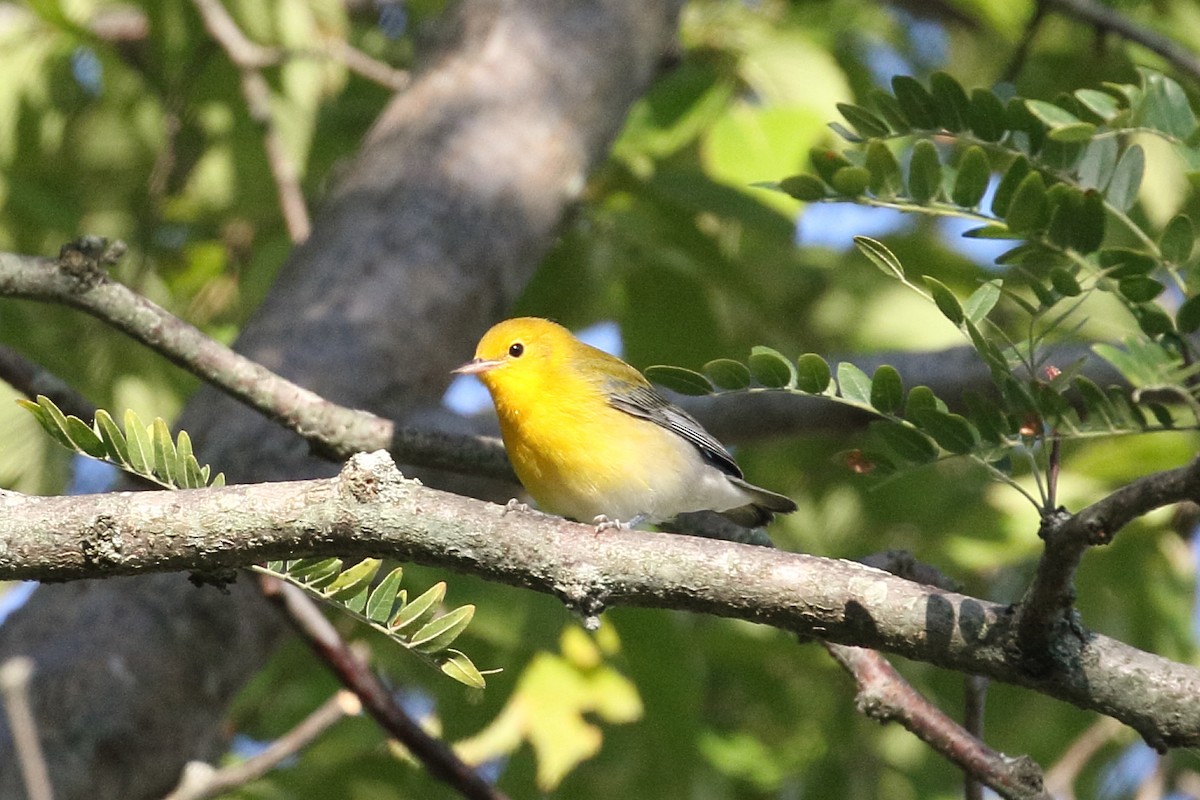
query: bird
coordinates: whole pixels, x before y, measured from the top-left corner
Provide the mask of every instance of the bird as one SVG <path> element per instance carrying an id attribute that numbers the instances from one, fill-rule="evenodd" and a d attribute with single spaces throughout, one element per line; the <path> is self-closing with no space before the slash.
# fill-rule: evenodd
<path id="1" fill-rule="evenodd" d="M 578 340 L 567 328 L 544 318 L 520 317 L 498 322 L 480 339 L 473 359 L 452 372 L 477 376 L 491 395 L 507 454 L 522 485 L 542 510 L 582 522 L 592 521 L 600 529 L 666 522 L 682 512 L 713 511 L 748 529 L 766 525 L 775 514 L 796 511 L 797 505 L 789 498 L 747 482 L 730 452 L 690 415 L 661 395 L 638 370 L 616 357 Z"/>

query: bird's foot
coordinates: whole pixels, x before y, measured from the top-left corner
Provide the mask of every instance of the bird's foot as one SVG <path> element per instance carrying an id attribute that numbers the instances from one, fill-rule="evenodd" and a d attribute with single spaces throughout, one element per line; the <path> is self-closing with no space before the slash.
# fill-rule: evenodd
<path id="1" fill-rule="evenodd" d="M 616 530 L 627 529 L 632 526 L 627 523 L 623 523 L 618 519 L 609 519 L 605 514 L 601 514 L 594 517 L 593 522 L 595 526 L 595 532 L 597 535 L 608 530 Z"/>
<path id="2" fill-rule="evenodd" d="M 605 514 L 599 514 L 593 520 L 596 535 L 608 530 L 626 530 L 631 529 L 644 522 L 648 517 L 644 514 L 639 514 L 634 517 L 628 522 L 623 522 L 618 519 L 609 519 Z"/>
<path id="3" fill-rule="evenodd" d="M 529 505 L 523 502 L 521 502 L 516 498 L 511 498 L 505 505 L 502 512 L 502 516 L 515 512 L 524 513 L 531 511 Z"/>

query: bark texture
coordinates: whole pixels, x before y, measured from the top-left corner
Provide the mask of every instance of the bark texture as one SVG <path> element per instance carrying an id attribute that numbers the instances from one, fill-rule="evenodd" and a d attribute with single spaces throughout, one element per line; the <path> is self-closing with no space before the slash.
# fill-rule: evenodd
<path id="1" fill-rule="evenodd" d="M 316 216 L 311 239 L 292 253 L 275 286 L 240 338 L 237 349 L 330 399 L 400 420 L 441 396 L 451 367 L 469 357 L 474 340 L 506 310 L 536 267 L 593 165 L 603 156 L 629 105 L 645 90 L 674 34 L 677 3 L 672 0 L 480 0 L 459 5 L 410 89 L 394 98 Z M 57 799 L 149 798 L 164 795 L 187 760 L 212 758 L 222 746 L 219 724 L 228 701 L 270 654 L 283 629 L 270 610 L 255 598 L 246 580 L 229 595 L 192 587 L 183 576 L 166 575 L 42 587 L 0 630 L 0 660 L 22 653 L 34 658 L 33 698 Z M 194 435 L 200 455 L 238 482 L 318 475 L 337 469 L 312 458 L 304 441 L 205 388 L 189 404 L 179 424 Z M 24 798 L 8 731 L 0 724 L 0 800 Z"/>

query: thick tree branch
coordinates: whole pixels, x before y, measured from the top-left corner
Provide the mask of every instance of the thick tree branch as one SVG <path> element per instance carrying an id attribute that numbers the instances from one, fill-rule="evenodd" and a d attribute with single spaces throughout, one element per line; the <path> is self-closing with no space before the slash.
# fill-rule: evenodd
<path id="1" fill-rule="evenodd" d="M 1200 745 L 1200 672 L 1088 631 L 1055 642 L 1065 655 L 1054 672 L 1033 671 L 1017 649 L 1015 623 L 1007 607 L 908 581 L 864 565 L 698 538 L 634 531 L 595 536 L 592 528 L 535 513 L 506 514 L 501 507 L 437 491 L 400 478 L 389 460 L 380 454 L 354 457 L 338 479 L 236 486 L 218 490 L 127 493 L 69 498 L 43 498 L 0 492 L 0 577 L 55 580 L 188 569 L 220 569 L 272 559 L 307 555 L 384 556 L 445 567 L 555 595 L 583 615 L 596 615 L 609 605 L 673 608 L 743 619 L 837 643 L 883 650 L 943 667 L 1021 685 L 1122 720 L 1158 748 Z"/>
<path id="2" fill-rule="evenodd" d="M 1039 533 L 1046 544 L 1034 578 L 1019 607 L 1018 618 L 1019 643 L 1023 654 L 1038 668 L 1050 670 L 1061 667 L 1060 661 L 1071 654 L 1057 650 L 1064 637 L 1081 635 L 1068 613 L 1075 600 L 1074 577 L 1084 554 L 1088 548 L 1109 543 L 1118 531 L 1134 519 L 1163 506 L 1200 499 L 1200 457 L 1185 466 L 1145 476 L 1129 484 L 1073 515 L 1063 510 L 1051 511 L 1046 515 Z"/>

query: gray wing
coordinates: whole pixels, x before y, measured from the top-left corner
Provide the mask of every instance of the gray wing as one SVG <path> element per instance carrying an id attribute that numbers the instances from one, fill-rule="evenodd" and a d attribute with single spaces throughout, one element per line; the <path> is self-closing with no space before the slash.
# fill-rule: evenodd
<path id="1" fill-rule="evenodd" d="M 612 407 L 636 417 L 648 420 L 677 434 L 695 446 L 707 462 L 734 478 L 741 479 L 743 474 L 730 453 L 690 415 L 670 402 L 650 386 L 622 386 L 618 388 L 611 386 L 605 387 L 609 403 Z"/>

